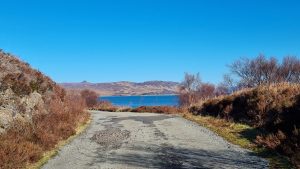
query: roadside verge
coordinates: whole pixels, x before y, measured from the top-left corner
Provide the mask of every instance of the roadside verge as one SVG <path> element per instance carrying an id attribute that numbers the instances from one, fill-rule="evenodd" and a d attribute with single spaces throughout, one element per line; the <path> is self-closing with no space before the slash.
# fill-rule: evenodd
<path id="1" fill-rule="evenodd" d="M 208 116 L 196 116 L 189 113 L 187 114 L 183 114 L 182 117 L 186 119 L 194 122 L 200 125 L 209 129 L 217 134 L 229 142 L 240 146 L 244 148 L 252 151 L 254 155 L 267 159 L 269 161 L 270 169 L 274 169 L 278 168 L 285 169 L 290 169 L 294 167 L 290 163 L 286 157 L 280 155 L 274 151 L 264 148 L 260 147 L 254 142 L 255 138 L 260 132 L 260 131 L 254 128 L 244 124 L 230 122 L 223 120 L 225 119 L 220 119 Z"/>
<path id="2" fill-rule="evenodd" d="M 68 138 L 68 139 L 60 141 L 55 147 L 54 149 L 49 151 L 45 152 L 40 160 L 35 163 L 31 164 L 28 164 L 26 167 L 26 169 L 39 169 L 45 164 L 52 158 L 58 154 L 59 149 L 68 144 L 74 139 L 86 130 L 89 125 L 90 125 L 91 121 L 91 116 L 89 116 L 89 118 L 86 122 L 80 123 L 76 129 L 76 133 Z"/>

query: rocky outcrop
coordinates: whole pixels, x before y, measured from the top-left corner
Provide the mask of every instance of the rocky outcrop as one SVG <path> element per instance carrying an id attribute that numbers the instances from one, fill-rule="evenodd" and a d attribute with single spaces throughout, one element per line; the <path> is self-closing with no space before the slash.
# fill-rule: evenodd
<path id="1" fill-rule="evenodd" d="M 23 62 L 19 59 L 3 52 L 0 52 L 0 117 L 0 134 L 6 131 L 11 125 L 15 120 L 20 121 L 27 122 L 31 123 L 33 115 L 41 113 L 47 113 L 48 111 L 46 107 L 49 98 L 53 99 L 64 95 L 64 91 L 58 86 L 49 78 L 45 76 L 40 72 L 31 68 L 28 64 Z"/>

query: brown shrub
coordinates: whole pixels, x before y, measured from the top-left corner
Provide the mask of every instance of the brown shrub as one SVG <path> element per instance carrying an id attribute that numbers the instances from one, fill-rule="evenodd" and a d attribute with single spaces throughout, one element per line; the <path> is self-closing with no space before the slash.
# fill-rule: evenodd
<path id="1" fill-rule="evenodd" d="M 98 99 L 99 97 L 97 93 L 93 91 L 87 89 L 82 91 L 81 92 L 81 96 L 85 99 L 86 105 L 90 108 L 91 108 L 97 105 L 98 103 Z"/>
<path id="2" fill-rule="evenodd" d="M 217 88 L 214 84 L 202 82 L 200 78 L 199 73 L 194 75 L 192 74 L 185 73 L 185 75 L 184 79 L 181 84 L 180 88 L 179 99 L 179 103 L 181 107 L 188 107 L 192 105 L 196 105 L 200 103 L 204 100 L 225 94 L 229 91 L 227 87 L 224 85 L 220 84 Z"/>
<path id="3" fill-rule="evenodd" d="M 8 112 L 14 116 L 14 121 L 9 124 L 10 128 L 5 128 L 6 132 L 0 135 L 0 168 L 24 168 L 27 163 L 35 162 L 40 158 L 44 151 L 52 148 L 61 140 L 65 139 L 74 134 L 77 125 L 86 121 L 87 121 L 89 114 L 84 111 L 85 107 L 85 101 L 79 93 L 66 93 L 66 91 L 60 87 L 48 77 L 44 75 L 39 71 L 32 69 L 29 64 L 23 62 L 19 59 L 6 53 L 0 51 L 0 90 L 1 94 L 0 98 L 1 106 L 13 109 L 13 111 Z M 25 98 L 36 103 L 34 107 L 28 110 L 27 105 L 21 102 Z M 41 98 L 28 98 L 35 90 Z M 6 89 L 11 89 L 13 92 L 6 93 Z"/>
<path id="4" fill-rule="evenodd" d="M 300 85 L 296 85 L 280 84 L 281 85 L 265 86 L 258 87 L 250 90 L 246 90 L 243 92 L 238 92 L 231 95 L 225 96 L 218 98 L 210 99 L 206 101 L 199 107 L 195 113 L 207 115 L 218 116 L 223 118 L 227 117 L 235 121 L 244 122 L 253 126 L 263 126 L 267 127 L 272 128 L 272 122 L 280 121 L 278 118 L 283 118 L 282 116 L 277 116 L 283 113 L 297 115 L 293 109 L 296 107 L 298 107 L 296 103 L 300 94 Z M 284 118 L 294 117 L 289 115 Z M 295 121 L 293 118 L 289 120 Z"/>
<path id="5" fill-rule="evenodd" d="M 256 141 L 256 143 L 263 145 L 265 145 L 267 147 L 272 149 L 276 149 L 282 142 L 282 141 L 286 139 L 286 138 L 285 134 L 281 131 L 279 130 L 278 132 L 274 134 L 270 134 L 264 137 L 262 136 L 257 136 Z"/>
<path id="6" fill-rule="evenodd" d="M 199 73 L 195 74 L 193 74 L 185 73 L 184 80 L 181 82 L 180 89 L 179 101 L 181 106 L 189 106 L 197 100 L 196 95 L 197 97 L 196 92 L 201 84 L 201 81 Z"/>
<path id="7" fill-rule="evenodd" d="M 213 84 L 207 83 L 202 83 L 198 88 L 196 92 L 197 96 L 201 99 L 205 99 L 214 97 L 215 96 L 215 92 L 216 88 Z"/>
<path id="8" fill-rule="evenodd" d="M 142 107 L 135 108 L 130 111 L 133 112 L 142 112 L 157 113 L 161 113 L 172 114 L 179 113 L 180 111 L 177 107 L 165 106 L 140 106 Z"/>
<path id="9" fill-rule="evenodd" d="M 78 94 L 72 93 L 68 93 L 64 99 L 66 101 L 62 102 L 58 97 L 55 99 L 50 100 L 49 107 L 49 113 L 39 114 L 34 115 L 33 119 L 33 123 L 23 123 L 16 121 L 7 133 L 0 136 L 0 168 L 23 168 L 28 163 L 37 161 L 45 150 L 49 150 L 53 148 L 58 142 L 67 138 L 74 134 L 75 134 L 75 130 L 78 124 L 87 121 L 89 114 L 84 111 L 85 106 L 85 102 L 82 97 Z"/>
<path id="10" fill-rule="evenodd" d="M 120 107 L 112 105 L 110 102 L 106 101 L 100 101 L 98 105 L 90 110 L 94 110 L 100 111 L 117 112 L 134 112 L 147 113 L 145 112 L 152 113 L 162 113 L 171 114 L 180 113 L 184 111 L 183 108 L 174 107 L 170 106 L 141 106 L 136 108 L 124 107 Z"/>
<path id="11" fill-rule="evenodd" d="M 101 101 L 103 100 L 99 101 L 97 105 L 89 109 L 94 110 L 102 111 L 115 112 L 117 111 L 121 108 L 113 105 L 112 104 L 112 103 L 108 101 Z"/>
<path id="12" fill-rule="evenodd" d="M 300 155 L 299 151 L 300 139 L 299 131 L 300 127 L 300 84 L 293 84 L 281 83 L 281 84 L 262 86 L 237 92 L 227 96 L 223 96 L 205 101 L 201 106 L 190 107 L 189 111 L 195 114 L 208 115 L 238 122 L 241 122 L 261 129 L 267 132 L 262 136 L 258 136 L 256 142 L 261 145 L 275 150 L 291 157 L 294 163 L 295 164 L 300 165 Z"/>
<path id="13" fill-rule="evenodd" d="M 10 169 L 23 168 L 27 162 L 33 162 L 37 160 L 41 157 L 42 153 L 42 151 L 41 147 L 31 142 L 32 141 L 22 140 L 25 138 L 21 138 L 18 136 L 14 135 L 14 138 L 10 138 L 13 136 L 5 136 L 9 138 L 5 138 L 1 137 L 0 148 L 0 168 L 6 169 Z"/>
<path id="14" fill-rule="evenodd" d="M 28 162 L 33 162 L 37 160 L 41 157 L 42 153 L 42 148 L 38 145 L 34 143 L 33 136 L 33 130 L 32 126 L 28 123 L 20 121 L 15 121 L 14 125 L 8 130 L 6 134 L 0 136 L 0 168 L 10 169 L 17 168 L 24 168 L 25 164 Z"/>
<path id="15" fill-rule="evenodd" d="M 112 112 L 116 112 L 120 109 L 116 107 L 99 107 L 92 110 L 103 111 Z"/>
<path id="16" fill-rule="evenodd" d="M 116 111 L 123 112 L 132 112 L 132 108 L 126 107 L 122 107 L 120 108 Z"/>
<path id="17" fill-rule="evenodd" d="M 103 100 L 99 101 L 97 106 L 103 108 L 109 108 L 114 107 L 111 102 L 107 101 L 101 101 Z"/>
<path id="18" fill-rule="evenodd" d="M 37 141 L 41 143 L 45 149 L 51 148 L 60 140 L 65 139 L 74 134 L 78 123 L 84 122 L 88 118 L 88 113 L 84 111 L 85 106 L 85 102 L 79 94 L 73 93 L 68 93 L 66 96 L 65 101 L 61 102 L 57 99 L 51 101 L 49 105 L 51 113 L 47 114 L 43 114 L 37 115 L 34 119 Z"/>
<path id="19" fill-rule="evenodd" d="M 196 96 L 195 92 L 188 93 L 186 92 L 181 92 L 179 96 L 179 105 L 182 107 L 188 107 L 196 102 L 197 98 L 196 100 Z"/>
<path id="20" fill-rule="evenodd" d="M 2 79 L 2 83 L 3 83 L 1 86 L 2 90 L 7 90 L 5 89 L 11 88 L 15 94 L 17 94 L 19 96 L 29 95 L 32 91 L 30 87 L 27 83 L 26 79 L 23 73 L 18 73 L 12 74 L 14 73 L 9 73 Z"/>

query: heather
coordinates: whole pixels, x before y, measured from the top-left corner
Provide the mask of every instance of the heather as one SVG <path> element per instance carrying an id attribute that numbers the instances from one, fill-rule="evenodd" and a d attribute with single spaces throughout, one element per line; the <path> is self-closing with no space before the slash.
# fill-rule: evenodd
<path id="1" fill-rule="evenodd" d="M 39 160 L 45 152 L 54 148 L 58 142 L 62 141 L 75 134 L 77 126 L 87 122 L 89 115 L 85 110 L 86 104 L 86 100 L 79 93 L 73 92 L 67 92 L 59 86 L 48 77 L 44 75 L 39 71 L 32 69 L 29 64 L 25 63 L 16 57 L 4 52 L 0 52 L 0 137 L 0 168 L 24 168 L 29 164 L 33 163 Z"/>
<path id="2" fill-rule="evenodd" d="M 229 65 L 230 70 L 229 74 L 224 75 L 224 80 L 218 85 L 203 82 L 198 74 L 186 74 L 180 88 L 181 92 L 180 96 L 181 106 L 187 108 L 188 112 L 198 116 L 209 116 L 218 119 L 222 119 L 228 122 L 239 123 L 250 126 L 259 132 L 256 131 L 251 141 L 258 146 L 263 147 L 289 157 L 294 166 L 300 167 L 300 148 L 299 150 L 300 137 L 299 133 L 300 129 L 300 61 L 298 58 L 289 56 L 285 57 L 280 61 L 273 57 L 269 58 L 262 55 L 252 59 L 246 58 L 242 58 Z"/>

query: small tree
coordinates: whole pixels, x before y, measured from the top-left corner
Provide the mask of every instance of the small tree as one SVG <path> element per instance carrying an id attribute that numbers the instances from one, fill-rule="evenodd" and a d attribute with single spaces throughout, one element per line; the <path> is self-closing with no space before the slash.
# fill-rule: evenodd
<path id="1" fill-rule="evenodd" d="M 181 89 L 186 91 L 187 92 L 192 92 L 197 90 L 201 83 L 201 79 L 199 73 L 195 74 L 193 74 L 185 73 L 184 79 L 182 83 L 181 84 L 182 89 L 181 87 Z"/>
<path id="2" fill-rule="evenodd" d="M 290 82 L 295 83 L 300 83 L 300 60 L 297 58 L 292 56 L 288 56 L 284 58 L 282 63 L 279 69 L 280 69 L 278 76 L 280 76 L 280 81 Z"/>
<path id="3" fill-rule="evenodd" d="M 87 106 L 88 107 L 90 108 L 97 105 L 98 103 L 98 99 L 99 97 L 96 92 L 86 89 L 82 91 L 81 92 L 81 97 L 84 99 Z"/>
<path id="4" fill-rule="evenodd" d="M 206 83 L 202 83 L 198 88 L 196 92 L 198 99 L 207 99 L 215 96 L 215 90 L 216 88 L 214 84 Z"/>
<path id="5" fill-rule="evenodd" d="M 225 85 L 224 83 L 220 83 L 220 85 L 219 83 L 215 90 L 214 94 L 216 95 L 214 96 L 226 95 L 231 93 L 230 88 Z"/>
<path id="6" fill-rule="evenodd" d="M 180 105 L 183 106 L 188 106 L 196 101 L 196 92 L 201 84 L 201 81 L 199 73 L 195 74 L 193 74 L 185 73 L 184 79 L 181 84 L 180 89 Z"/>
<path id="7" fill-rule="evenodd" d="M 255 87 L 261 85 L 283 82 L 300 83 L 300 60 L 295 57 L 286 56 L 280 64 L 275 57 L 268 58 L 262 55 L 261 55 L 253 59 L 244 58 L 236 61 L 229 66 L 233 74 L 237 76 L 239 81 L 237 86 L 244 87 Z"/>
<path id="8" fill-rule="evenodd" d="M 225 74 L 223 77 L 223 81 L 218 85 L 221 86 L 224 88 L 226 88 L 228 94 L 231 93 L 237 89 L 237 82 L 229 75 L 231 74 Z"/>

